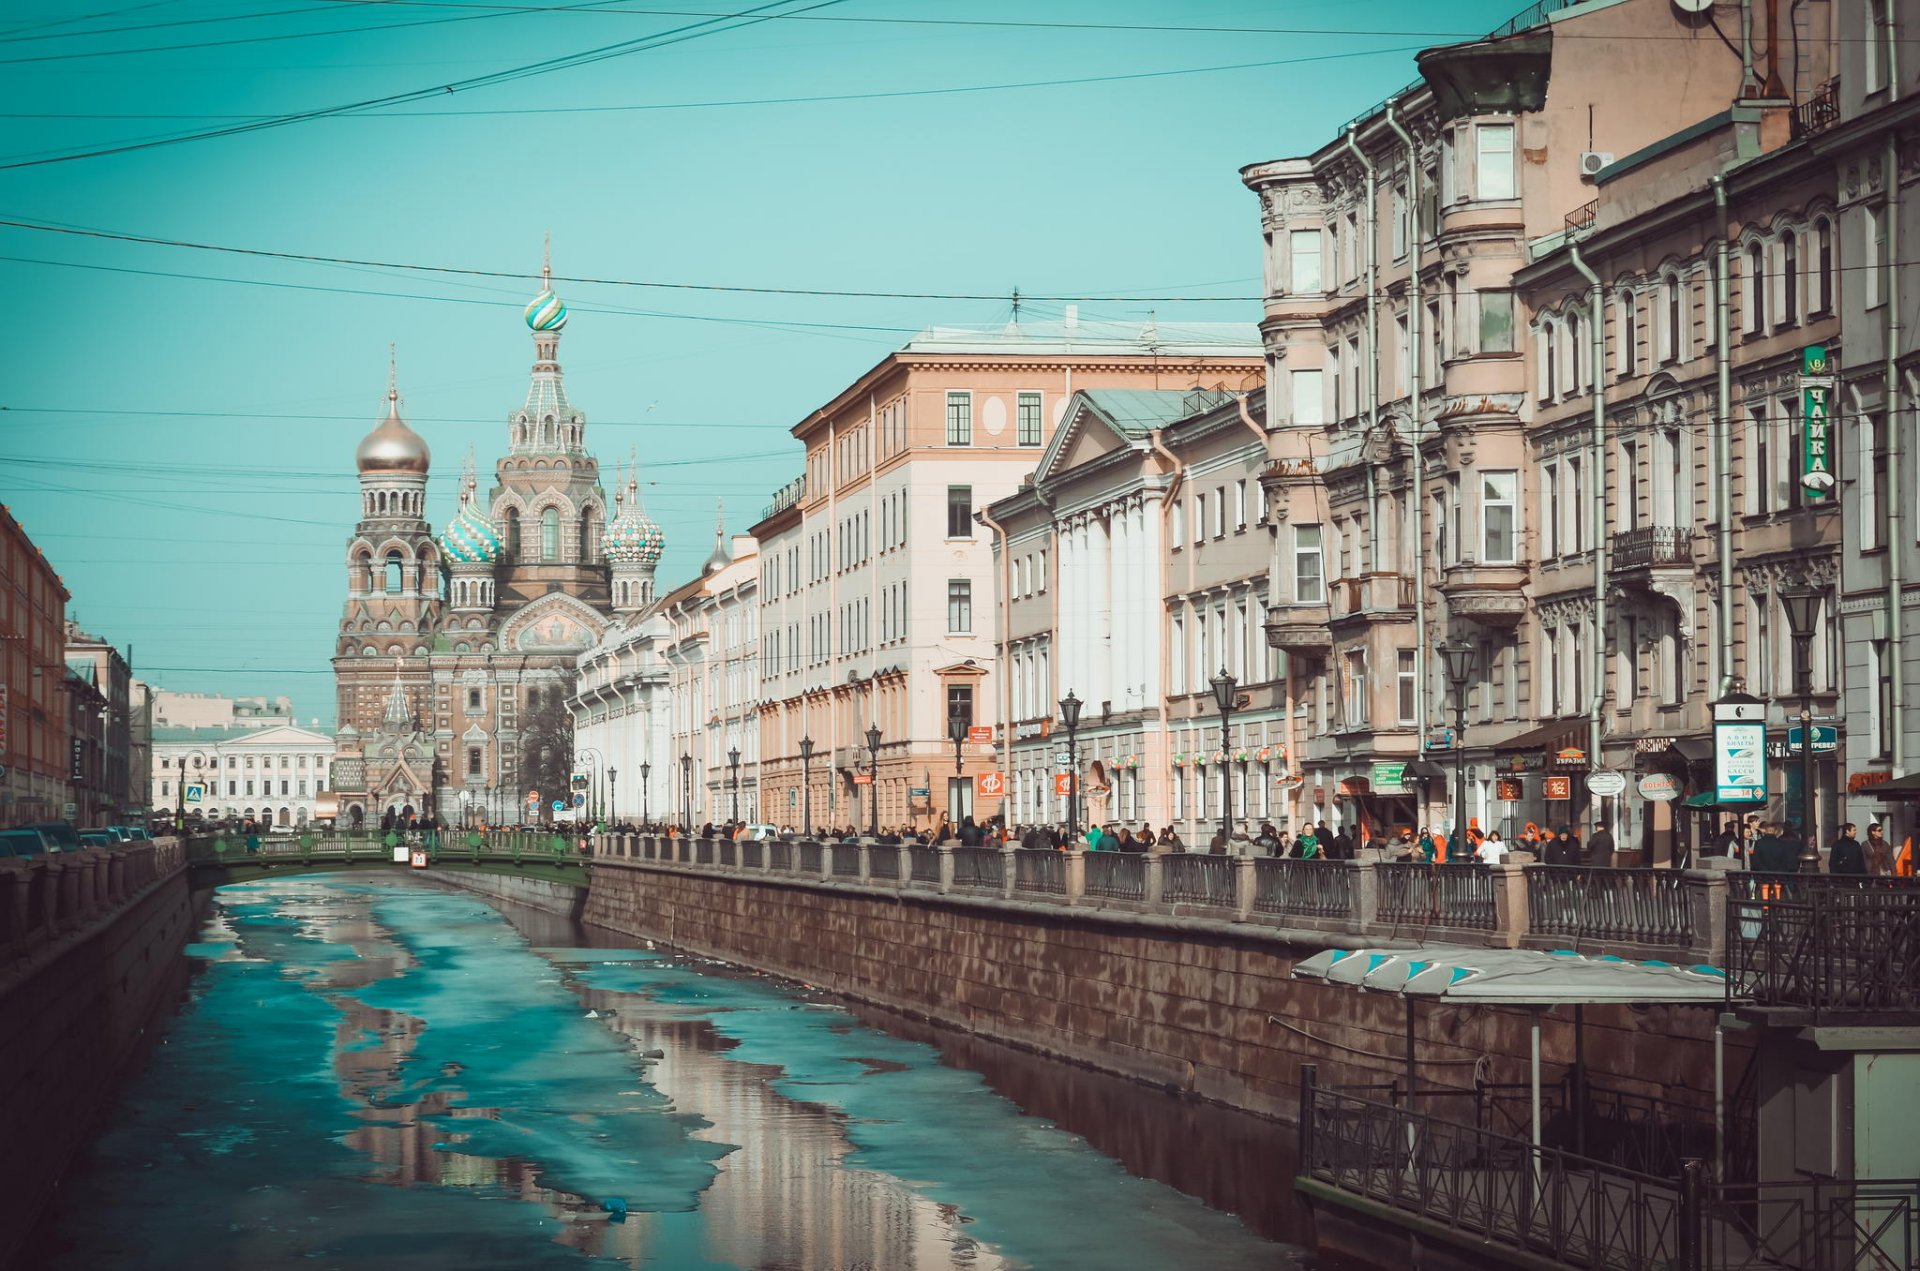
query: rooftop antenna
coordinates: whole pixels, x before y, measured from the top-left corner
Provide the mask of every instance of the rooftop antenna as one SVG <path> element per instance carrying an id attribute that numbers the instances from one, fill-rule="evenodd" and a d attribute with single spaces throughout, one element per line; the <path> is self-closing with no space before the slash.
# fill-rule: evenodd
<path id="1" fill-rule="evenodd" d="M 1013 323 L 1017 325 L 1021 306 L 1021 299 L 1019 289 L 1016 285 L 1013 289 L 1011 299 L 1011 318 Z"/>

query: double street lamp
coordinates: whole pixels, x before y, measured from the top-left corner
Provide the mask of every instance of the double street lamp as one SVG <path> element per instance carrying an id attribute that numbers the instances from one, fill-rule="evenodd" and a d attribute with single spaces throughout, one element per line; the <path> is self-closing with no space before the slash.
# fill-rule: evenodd
<path id="1" fill-rule="evenodd" d="M 1237 681 L 1224 667 L 1210 682 L 1221 717 L 1222 775 L 1223 787 L 1222 824 L 1223 845 L 1226 851 L 1232 852 L 1233 805 L 1230 723 L 1230 714 L 1237 701 Z"/>
<path id="2" fill-rule="evenodd" d="M 731 806 L 731 820 L 738 825 L 739 819 L 739 770 L 740 752 L 737 745 L 730 748 L 729 755 Z"/>
<path id="3" fill-rule="evenodd" d="M 1075 840 L 1077 829 L 1078 797 L 1077 728 L 1083 704 L 1071 690 L 1059 703 L 1062 723 L 1068 734 L 1068 790 L 1067 843 L 1070 848 Z"/>
<path id="4" fill-rule="evenodd" d="M 810 762 L 814 752 L 814 744 L 810 735 L 802 738 L 799 745 L 803 768 L 802 798 L 803 814 L 803 836 L 811 839 L 811 809 Z"/>
<path id="5" fill-rule="evenodd" d="M 866 739 L 871 758 L 870 771 L 870 837 L 878 838 L 877 794 L 878 790 L 878 749 L 882 734 L 875 723 L 866 732 Z"/>
<path id="6" fill-rule="evenodd" d="M 1464 764 L 1464 727 L 1466 708 L 1466 687 L 1474 669 L 1474 648 L 1469 644 L 1446 642 L 1437 647 L 1444 661 L 1445 674 L 1452 692 L 1455 716 L 1453 743 L 1456 782 L 1453 825 L 1449 848 L 1449 859 L 1465 859 L 1454 855 L 1465 844 L 1466 808 L 1466 784 Z"/>
<path id="7" fill-rule="evenodd" d="M 1812 707 L 1811 645 L 1824 593 L 1822 588 L 1800 581 L 1779 591 L 1778 596 L 1787 619 L 1794 645 L 1794 667 L 1795 689 L 1800 699 L 1801 821 L 1803 844 L 1800 860 L 1801 872 L 1817 872 L 1819 865 L 1818 841 L 1815 832 L 1816 797 L 1813 752 L 1814 731 Z"/>

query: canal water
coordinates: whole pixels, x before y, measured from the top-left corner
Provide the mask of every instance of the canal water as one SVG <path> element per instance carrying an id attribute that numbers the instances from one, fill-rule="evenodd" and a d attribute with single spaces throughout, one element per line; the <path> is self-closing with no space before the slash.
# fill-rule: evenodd
<path id="1" fill-rule="evenodd" d="M 1292 1246 L 1287 1130 L 1130 1083 L 842 1005 L 807 989 L 425 883 L 371 876 L 271 880 L 216 892 L 186 1003 L 75 1172 L 26 1263 L 69 1271 L 103 1268 L 583 1268 L 871 1268 L 881 1270 L 1324 1268 Z"/>

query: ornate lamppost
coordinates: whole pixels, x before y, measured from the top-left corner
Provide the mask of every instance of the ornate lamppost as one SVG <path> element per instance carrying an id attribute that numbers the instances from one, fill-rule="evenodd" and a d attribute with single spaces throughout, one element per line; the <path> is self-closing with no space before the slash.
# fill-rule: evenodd
<path id="1" fill-rule="evenodd" d="M 650 793 L 650 775 L 651 765 L 649 761 L 642 761 L 639 767 L 641 779 L 643 803 L 643 812 L 642 821 L 644 825 L 650 823 L 649 797 Z"/>
<path id="2" fill-rule="evenodd" d="M 1815 815 L 1817 806 L 1813 752 L 1814 731 L 1812 707 L 1811 645 L 1825 590 L 1802 580 L 1780 590 L 1778 596 L 1786 615 L 1794 645 L 1794 668 L 1795 690 L 1800 699 L 1801 823 L 1803 846 L 1800 856 L 1800 868 L 1802 873 L 1818 873 L 1819 854 Z"/>
<path id="3" fill-rule="evenodd" d="M 955 775 L 951 788 L 949 816 L 959 811 L 964 794 L 964 763 L 963 748 L 968 732 L 968 724 L 965 716 L 956 711 L 949 716 L 949 738 L 954 747 Z"/>
<path id="4" fill-rule="evenodd" d="M 694 822 L 691 799 L 691 782 L 692 758 L 689 753 L 683 753 L 680 762 L 682 773 L 682 809 L 685 826 L 691 831 Z"/>
<path id="5" fill-rule="evenodd" d="M 1456 785 L 1453 827 L 1449 843 L 1449 859 L 1463 859 L 1455 854 L 1465 845 L 1466 809 L 1466 785 L 1464 763 L 1464 728 L 1466 708 L 1466 686 L 1473 672 L 1474 650 L 1469 644 L 1447 642 L 1438 646 L 1438 652 L 1443 656 L 1445 673 L 1454 698 L 1455 726 L 1453 744 L 1456 772 Z"/>
<path id="6" fill-rule="evenodd" d="M 811 807 L 810 762 L 814 752 L 814 744 L 809 735 L 802 738 L 798 744 L 803 767 L 802 803 L 803 809 L 803 836 L 811 839 Z"/>
<path id="7" fill-rule="evenodd" d="M 729 749 L 730 786 L 731 802 L 731 819 L 736 825 L 739 821 L 739 770 L 740 752 L 737 745 Z"/>
<path id="8" fill-rule="evenodd" d="M 1078 797 L 1077 729 L 1082 703 L 1071 690 L 1058 704 L 1062 723 L 1068 734 L 1068 795 L 1067 842 L 1070 847 L 1075 840 L 1077 832 Z"/>
<path id="9" fill-rule="evenodd" d="M 1230 714 L 1237 700 L 1237 680 L 1224 668 L 1210 681 L 1221 717 L 1222 755 L 1231 755 L 1230 728 Z M 1223 792 L 1222 825 L 1223 840 L 1227 851 L 1231 852 L 1233 817 L 1232 769 L 1230 761 L 1222 761 Z"/>
<path id="10" fill-rule="evenodd" d="M 606 820 L 614 822 L 618 821 L 616 785 L 617 769 L 611 766 L 607 769 L 608 791 L 608 807 L 606 813 Z"/>
<path id="11" fill-rule="evenodd" d="M 870 837 L 878 837 L 877 796 L 878 792 L 878 749 L 882 736 L 881 731 L 875 723 L 866 731 L 866 739 L 870 753 Z"/>

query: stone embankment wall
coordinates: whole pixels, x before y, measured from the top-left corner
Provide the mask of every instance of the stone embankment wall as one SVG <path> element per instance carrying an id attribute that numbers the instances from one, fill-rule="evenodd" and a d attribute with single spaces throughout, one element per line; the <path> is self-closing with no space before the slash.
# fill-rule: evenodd
<path id="1" fill-rule="evenodd" d="M 583 887 L 536 878 L 517 877 L 499 873 L 450 869 L 432 870 L 418 876 L 428 882 L 526 906 L 564 917 L 577 918 L 582 916 L 587 894 Z"/>
<path id="2" fill-rule="evenodd" d="M 1291 966 L 1332 943 L 1326 935 L 1231 922 L 902 889 L 887 890 L 799 877 L 723 875 L 672 864 L 595 860 L 584 920 L 793 979 L 943 1025 L 1284 1120 L 1295 1119 L 1300 1064 L 1317 1063 L 1323 1085 L 1404 1081 L 1407 1020 L 1402 999 L 1289 979 Z M 1585 1056 L 1595 1081 L 1711 1107 L 1713 1013 L 1702 1008 L 1588 1008 Z M 1524 1011 L 1422 1005 L 1414 1016 L 1417 1077 L 1422 1086 L 1472 1087 L 1474 1079 L 1518 1083 L 1527 1079 L 1529 1017 Z M 1552 1081 L 1575 1056 L 1571 1013 L 1563 1010 L 1543 1021 L 1545 1076 Z M 1730 1080 L 1737 1080 L 1746 1055 L 1729 1053 Z"/>
<path id="3" fill-rule="evenodd" d="M 0 1268 L 9 1266 L 72 1162 L 184 989 L 188 969 L 180 953 L 197 926 L 183 855 L 176 842 L 165 840 L 149 846 L 91 850 L 49 858 L 0 861 L 0 1075 L 0 1145 L 8 1176 L 0 1190 Z"/>

